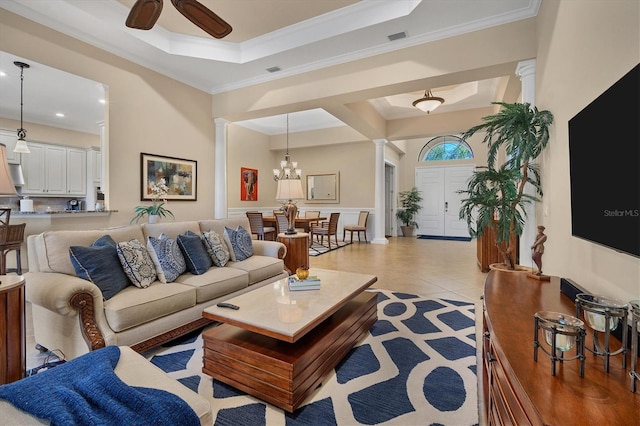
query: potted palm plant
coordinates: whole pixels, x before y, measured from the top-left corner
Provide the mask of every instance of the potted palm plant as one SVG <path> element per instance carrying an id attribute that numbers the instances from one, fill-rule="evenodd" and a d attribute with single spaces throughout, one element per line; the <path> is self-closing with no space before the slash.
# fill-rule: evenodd
<path id="1" fill-rule="evenodd" d="M 420 203 L 422 199 L 420 192 L 415 186 L 411 190 L 403 191 L 399 193 L 401 209 L 397 210 L 396 217 L 404 224 L 401 227 L 403 236 L 413 236 L 414 228 L 418 228 L 418 224 L 415 220 L 415 216 L 422 207 Z"/>
<path id="2" fill-rule="evenodd" d="M 483 142 L 488 145 L 488 163 L 486 167 L 479 167 L 473 174 L 466 189 L 458 192 L 468 197 L 462 200 L 459 217 L 466 220 L 470 235 L 475 238 L 491 230 L 495 236 L 496 245 L 507 269 L 515 270 L 514 253 L 516 248 L 512 246 L 511 234 L 521 237 L 526 217 L 525 208 L 527 204 L 537 202 L 542 194 L 540 176 L 538 166 L 533 162 L 541 153 L 547 145 L 549 138 L 549 127 L 553 121 L 553 115 L 548 110 L 541 111 L 527 103 L 509 103 L 495 102 L 503 108 L 499 113 L 482 118 L 483 123 L 470 129 L 462 135 L 465 139 L 480 131 L 485 131 Z M 496 165 L 498 152 L 503 147 L 507 160 L 501 165 Z M 524 191 L 527 183 L 531 184 L 535 194 Z"/>

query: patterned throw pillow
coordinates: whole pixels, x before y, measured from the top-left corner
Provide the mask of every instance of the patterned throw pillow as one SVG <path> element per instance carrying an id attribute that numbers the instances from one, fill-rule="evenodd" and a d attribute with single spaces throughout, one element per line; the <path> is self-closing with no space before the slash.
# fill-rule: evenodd
<path id="1" fill-rule="evenodd" d="M 140 288 L 145 288 L 155 281 L 157 277 L 155 266 L 146 248 L 136 238 L 128 242 L 121 242 L 117 244 L 117 251 L 120 262 L 125 273 L 134 285 Z"/>
<path id="2" fill-rule="evenodd" d="M 202 232 L 204 244 L 213 262 L 213 264 L 219 267 L 224 267 L 230 259 L 230 253 L 226 243 L 224 241 L 215 231 L 211 230 L 207 232 Z"/>
<path id="3" fill-rule="evenodd" d="M 225 227 L 225 235 L 230 243 L 231 245 L 234 256 L 232 256 L 232 260 L 239 261 L 245 260 L 253 255 L 252 239 L 250 233 L 241 226 L 238 226 L 235 230 Z"/>
<path id="4" fill-rule="evenodd" d="M 175 281 L 179 275 L 186 271 L 186 265 L 185 260 L 176 241 L 168 237 L 163 233 L 157 238 L 150 236 L 148 237 L 147 248 L 152 259 L 155 265 L 159 281 L 166 283 Z"/>
<path id="5" fill-rule="evenodd" d="M 71 262 L 74 267 L 77 276 L 93 283 L 100 288 L 105 300 L 109 300 L 118 292 L 131 284 L 130 280 L 124 272 L 119 260 L 116 247 L 116 243 L 109 235 L 105 235 L 94 242 L 91 247 L 77 246 L 71 246 L 69 249 Z"/>
<path id="6" fill-rule="evenodd" d="M 197 275 L 205 273 L 212 265 L 212 260 L 207 251 L 201 237 L 188 230 L 186 234 L 177 236 L 177 242 L 184 257 L 187 268 L 192 274 Z"/>

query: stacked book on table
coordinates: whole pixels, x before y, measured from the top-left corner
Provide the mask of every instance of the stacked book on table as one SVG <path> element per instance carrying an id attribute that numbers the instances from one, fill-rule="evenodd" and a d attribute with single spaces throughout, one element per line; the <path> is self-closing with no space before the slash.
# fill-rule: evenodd
<path id="1" fill-rule="evenodd" d="M 290 276 L 288 281 L 289 283 L 289 287 L 290 291 L 309 290 L 315 290 L 320 289 L 320 278 L 316 276 L 310 276 L 303 280 L 300 279 L 295 275 Z"/>

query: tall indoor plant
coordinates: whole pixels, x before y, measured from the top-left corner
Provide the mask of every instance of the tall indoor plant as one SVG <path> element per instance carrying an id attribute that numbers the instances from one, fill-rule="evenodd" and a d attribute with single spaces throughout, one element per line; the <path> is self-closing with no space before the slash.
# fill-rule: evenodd
<path id="1" fill-rule="evenodd" d="M 478 237 L 491 229 L 495 236 L 497 248 L 507 269 L 515 269 L 512 254 L 516 248 L 511 245 L 511 235 L 521 236 L 526 218 L 525 205 L 539 200 L 538 196 L 542 196 L 540 176 L 537 164 L 533 163 L 547 145 L 549 138 L 549 127 L 553 121 L 553 115 L 547 110 L 541 111 L 527 103 L 511 103 L 495 102 L 502 107 L 500 112 L 483 118 L 483 123 L 470 129 L 463 134 L 463 138 L 468 138 L 480 131 L 486 132 L 482 143 L 488 144 L 488 159 L 486 167 L 479 167 L 469 180 L 467 190 L 458 191 L 468 198 L 463 199 L 459 213 L 460 219 L 465 219 L 471 236 Z M 498 154 L 502 147 L 507 158 L 503 164 L 496 166 Z M 525 184 L 530 182 L 536 194 L 525 192 Z"/>
<path id="2" fill-rule="evenodd" d="M 399 193 L 401 209 L 397 210 L 396 216 L 404 225 L 401 227 L 403 236 L 412 236 L 414 228 L 418 228 L 418 224 L 415 220 L 415 216 L 422 207 L 420 203 L 422 199 L 420 192 L 415 186 L 411 190 L 403 191 Z"/>

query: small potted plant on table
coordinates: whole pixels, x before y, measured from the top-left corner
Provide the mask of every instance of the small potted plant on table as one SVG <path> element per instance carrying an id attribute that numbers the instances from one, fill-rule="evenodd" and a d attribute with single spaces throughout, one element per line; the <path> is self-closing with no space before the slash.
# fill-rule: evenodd
<path id="1" fill-rule="evenodd" d="M 152 200 L 152 205 L 148 206 L 145 205 L 141 206 L 137 206 L 134 210 L 135 216 L 131 219 L 130 223 L 137 222 L 145 216 L 149 216 L 149 223 L 157 223 L 161 217 L 168 217 L 175 218 L 174 214 L 169 210 L 164 207 L 169 189 L 166 184 L 166 180 L 163 178 L 157 183 L 152 181 L 149 185 L 150 197 Z"/>

